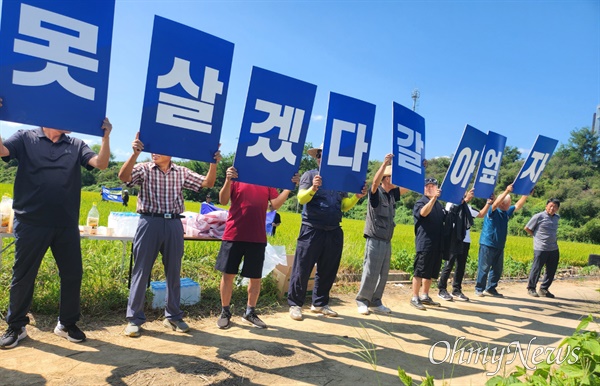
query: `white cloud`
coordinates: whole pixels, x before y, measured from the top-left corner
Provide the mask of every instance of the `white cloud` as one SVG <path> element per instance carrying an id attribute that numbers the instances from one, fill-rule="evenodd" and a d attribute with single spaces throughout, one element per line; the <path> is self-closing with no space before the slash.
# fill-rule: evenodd
<path id="1" fill-rule="evenodd" d="M 313 115 L 311 116 L 311 120 L 316 121 L 320 121 L 324 120 L 325 117 L 322 115 L 316 114 L 318 115 Z"/>

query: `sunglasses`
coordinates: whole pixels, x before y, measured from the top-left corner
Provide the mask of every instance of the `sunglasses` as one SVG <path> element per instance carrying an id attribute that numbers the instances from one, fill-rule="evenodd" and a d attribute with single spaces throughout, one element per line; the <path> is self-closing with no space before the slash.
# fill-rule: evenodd
<path id="1" fill-rule="evenodd" d="M 425 185 L 432 184 L 438 185 L 438 181 L 434 178 L 428 178 L 426 179 L 425 180 Z"/>
<path id="2" fill-rule="evenodd" d="M 320 159 L 322 155 L 322 150 L 317 150 L 315 157 L 316 159 Z"/>

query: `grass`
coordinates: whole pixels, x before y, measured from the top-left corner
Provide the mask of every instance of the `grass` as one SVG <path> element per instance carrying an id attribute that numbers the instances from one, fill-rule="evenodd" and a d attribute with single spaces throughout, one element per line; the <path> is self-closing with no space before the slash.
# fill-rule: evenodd
<path id="1" fill-rule="evenodd" d="M 122 245 L 119 241 L 110 242 L 94 240 L 81 240 L 84 274 L 82 286 L 82 308 L 84 315 L 101 316 L 107 312 L 124 312 L 128 295 L 127 282 L 128 258 L 123 269 L 121 265 Z M 200 305 L 186 307 L 190 314 L 205 315 L 219 311 L 220 306 L 219 293 L 220 273 L 214 270 L 215 259 L 220 246 L 220 242 L 186 242 L 181 277 L 188 277 L 200 283 L 202 293 Z M 56 314 L 60 288 L 57 268 L 49 251 L 38 273 L 32 311 L 44 314 Z M 359 274 L 362 270 L 365 241 L 363 237 L 364 221 L 344 219 L 342 223 L 345 239 L 340 274 Z M 531 238 L 509 236 L 505 253 L 505 274 L 509 276 L 521 276 L 527 274 L 533 255 Z M 414 231 L 411 225 L 398 225 L 393 238 L 393 252 L 391 268 L 411 272 L 414 253 Z M 135 196 L 130 201 L 130 205 L 127 209 L 119 203 L 101 201 L 99 192 L 82 192 L 80 219 L 80 224 L 84 223 L 93 202 L 97 202 L 100 213 L 100 225 L 106 226 L 110 212 L 135 211 Z M 287 254 L 294 254 L 301 221 L 298 213 L 281 212 L 282 224 L 278 229 L 276 237 L 269 237 L 269 244 L 285 246 Z M 586 266 L 589 254 L 598 253 L 598 245 L 569 242 L 559 242 L 561 250 L 561 266 Z M 2 254 L 2 266 L 0 270 L 0 313 L 7 309 L 12 266 L 14 261 L 14 247 L 10 247 Z M 278 305 L 275 281 L 269 276 L 263 282 L 259 306 L 264 310 Z M 478 232 L 473 232 L 466 277 L 473 277 L 477 268 Z M 245 306 L 246 290 L 243 286 L 234 290 L 232 305 Z M 152 280 L 164 280 L 162 263 L 156 263 L 152 273 Z M 186 202 L 186 210 L 199 212 L 200 203 Z M 12 194 L 12 185 L 0 184 L 0 195 L 6 192 Z M 338 286 L 352 290 L 355 286 Z"/>

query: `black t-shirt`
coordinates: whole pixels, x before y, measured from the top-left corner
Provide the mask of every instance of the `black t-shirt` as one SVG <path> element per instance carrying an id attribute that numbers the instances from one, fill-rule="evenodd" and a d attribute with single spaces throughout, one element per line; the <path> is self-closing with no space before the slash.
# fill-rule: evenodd
<path id="1" fill-rule="evenodd" d="M 413 211 L 415 234 L 415 242 L 416 252 L 433 251 L 441 251 L 441 247 L 444 216 L 444 211 L 442 206 L 436 199 L 434 206 L 428 216 L 421 218 L 420 211 L 430 200 L 427 196 L 422 196 L 415 204 Z"/>
<path id="2" fill-rule="evenodd" d="M 19 163 L 15 179 L 13 208 L 17 219 L 22 222 L 33 225 L 58 227 L 77 226 L 79 222 L 79 215 L 81 192 L 81 166 L 92 169 L 88 164 L 89 160 L 96 155 L 82 140 L 64 135 L 55 143 L 45 136 L 42 128 L 31 130 L 20 130 L 13 135 L 4 142 L 5 147 L 10 151 L 10 155 L 2 159 L 7 162 L 11 159 L 17 159 Z"/>

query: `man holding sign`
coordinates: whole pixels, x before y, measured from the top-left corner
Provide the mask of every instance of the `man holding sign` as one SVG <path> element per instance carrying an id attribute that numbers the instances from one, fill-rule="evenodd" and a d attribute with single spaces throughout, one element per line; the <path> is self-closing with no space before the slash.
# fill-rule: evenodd
<path id="1" fill-rule="evenodd" d="M 433 279 L 437 279 L 440 271 L 442 259 L 442 236 L 444 217 L 443 207 L 438 200 L 441 194 L 441 190 L 438 186 L 438 181 L 434 178 L 427 178 L 425 181 L 425 190 L 424 195 L 415 203 L 413 211 L 415 234 L 415 241 L 416 253 L 414 261 L 413 290 L 413 295 L 410 302 L 412 306 L 420 310 L 425 310 L 425 305 L 436 306 L 440 306 L 440 304 L 432 300 L 428 293 Z M 418 296 L 422 285 L 423 291 L 423 295 Z"/>
<path id="2" fill-rule="evenodd" d="M 222 158 L 219 150 L 214 155 L 214 162 L 210 164 L 207 176 L 202 176 L 185 167 L 174 164 L 169 156 L 152 153 L 152 162 L 136 163 L 140 153 L 145 149 L 138 132 L 132 144 L 133 153 L 122 166 L 119 172 L 119 179 L 129 186 L 140 185 L 140 191 L 137 198 L 137 211 L 140 216 L 132 247 L 135 262 L 132 272 L 132 279 L 126 314 L 128 322 L 123 334 L 130 337 L 138 337 L 141 333 L 141 327 L 146 321 L 144 310 L 146 289 L 153 265 L 160 251 L 164 267 L 167 292 L 164 326 L 178 332 L 188 332 L 190 327 L 183 321 L 184 312 L 180 309 L 180 280 L 181 264 L 184 251 L 184 232 L 181 220 L 184 207 L 183 189 L 198 191 L 204 188 L 213 188 L 216 177 L 217 163 Z"/>
<path id="3" fill-rule="evenodd" d="M 280 208 L 287 200 L 290 190 L 285 189 L 279 194 L 275 188 L 256 185 L 232 180 L 238 178 L 238 172 L 234 166 L 227 168 L 225 183 L 219 193 L 219 200 L 221 205 L 227 205 L 231 199 L 231 204 L 222 241 L 215 268 L 223 273 L 220 284 L 220 292 L 222 307 L 221 315 L 217 321 L 217 327 L 221 329 L 229 328 L 232 315 L 230 308 L 234 280 L 239 271 L 243 259 L 243 265 L 240 275 L 249 279 L 247 306 L 241 319 L 247 323 L 261 329 L 268 327 L 256 314 L 255 309 L 260 294 L 261 280 L 267 242 L 265 222 L 267 209 L 269 205 L 275 210 Z M 299 176 L 297 172 L 292 178 L 292 182 L 298 184 Z"/>
<path id="4" fill-rule="evenodd" d="M 342 214 L 352 208 L 366 193 L 364 186 L 362 192 L 351 197 L 345 192 L 321 189 L 322 180 L 317 168 L 306 172 L 301 176 L 298 197 L 299 203 L 304 205 L 302 216 L 302 223 L 298 240 L 288 293 L 288 303 L 290 307 L 290 317 L 295 320 L 302 320 L 302 308 L 305 299 L 309 277 L 315 262 L 317 267 L 311 307 L 312 312 L 334 317 L 339 315 L 329 307 L 329 293 L 334 282 L 342 255 L 343 239 L 343 231 L 340 225 Z M 323 146 L 308 150 L 308 154 L 321 164 Z"/>
<path id="5" fill-rule="evenodd" d="M 503 193 L 498 196 L 490 208 L 485 216 L 480 238 L 480 243 L 477 279 L 475 290 L 475 296 L 481 296 L 504 297 L 496 288 L 503 271 L 504 253 L 504 249 L 507 237 L 508 229 L 508 222 L 515 211 L 522 208 L 528 196 L 524 194 L 515 205 L 511 206 L 511 198 L 510 194 L 513 190 L 513 185 L 509 184 Z"/>
<path id="6" fill-rule="evenodd" d="M 376 313 L 387 314 L 393 312 L 381 302 L 389 272 L 391 255 L 391 240 L 393 236 L 395 225 L 394 219 L 395 215 L 395 205 L 400 199 L 400 195 L 409 190 L 392 184 L 391 179 L 393 154 L 387 154 L 384 160 L 375 175 L 368 195 L 369 199 L 364 231 L 364 237 L 366 238 L 365 257 L 360 287 L 356 299 L 359 314 L 368 315 L 371 311 Z"/>
<path id="7" fill-rule="evenodd" d="M 36 277 L 45 252 L 51 247 L 59 272 L 61 289 L 59 319 L 54 333 L 76 343 L 84 341 L 87 337 L 76 325 L 80 316 L 80 293 L 83 267 L 80 244 L 79 219 L 81 188 L 81 167 L 104 169 L 108 166 L 110 154 L 109 136 L 113 127 L 106 117 L 101 124 L 104 134 L 99 154 L 94 153 L 81 139 L 68 136 L 69 131 L 43 127 L 31 130 L 20 130 L 4 141 L 0 140 L 0 155 L 7 162 L 15 158 L 19 163 L 14 185 L 14 208 L 15 261 L 10 289 L 8 312 L 6 318 L 8 328 L 0 339 L 0 348 L 13 348 L 27 335 L 26 326 L 29 322 L 28 312 L 32 302 Z"/>

